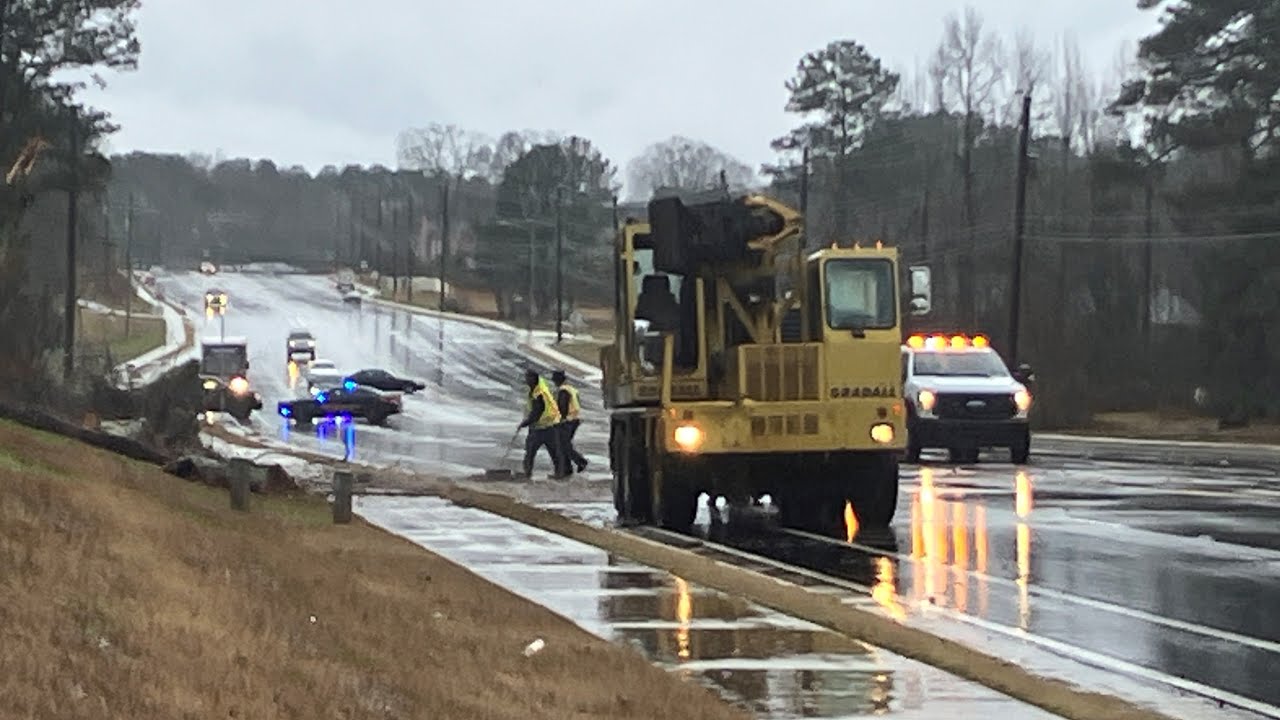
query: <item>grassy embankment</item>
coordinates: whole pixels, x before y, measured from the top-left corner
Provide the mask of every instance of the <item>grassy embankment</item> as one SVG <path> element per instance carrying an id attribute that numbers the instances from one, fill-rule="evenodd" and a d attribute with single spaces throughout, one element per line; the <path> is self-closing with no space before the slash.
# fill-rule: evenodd
<path id="1" fill-rule="evenodd" d="M 13 717 L 82 718 L 130 717 L 351 718 L 564 718 L 743 717 L 701 688 L 666 674 L 629 650 L 616 647 L 420 548 L 359 521 L 345 527 L 330 524 L 326 502 L 316 497 L 253 498 L 250 514 L 231 512 L 226 492 L 188 483 L 151 468 L 60 438 L 0 421 L 0 628 L 0 694 Z M 535 636 L 545 639 L 546 649 L 528 659 L 520 652 Z"/>
<path id="2" fill-rule="evenodd" d="M 107 350 L 115 363 L 127 362 L 165 344 L 166 330 L 163 318 L 148 316 L 159 311 L 135 296 L 129 299 L 127 285 L 123 277 L 115 277 L 109 286 L 99 280 L 87 282 L 80 297 L 119 310 L 124 311 L 127 302 L 135 315 L 130 319 L 126 333 L 126 322 L 123 316 L 101 314 L 86 308 L 79 308 L 77 327 L 77 341 L 83 347 Z"/>

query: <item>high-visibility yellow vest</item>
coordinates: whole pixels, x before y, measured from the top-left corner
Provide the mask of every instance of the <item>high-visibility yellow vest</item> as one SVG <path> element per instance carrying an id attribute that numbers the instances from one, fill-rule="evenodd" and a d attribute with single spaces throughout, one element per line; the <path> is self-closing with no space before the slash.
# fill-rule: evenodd
<path id="1" fill-rule="evenodd" d="M 568 393 L 569 399 L 567 414 L 564 419 L 567 421 L 579 420 L 580 416 L 581 407 L 577 389 L 567 384 L 562 384 L 559 389 Z"/>
<path id="2" fill-rule="evenodd" d="M 540 379 L 537 385 L 530 390 L 527 400 L 526 413 L 531 412 L 535 398 L 542 398 L 544 405 L 543 414 L 534 422 L 534 427 L 541 429 L 551 427 L 559 423 L 561 419 L 559 410 L 553 394 L 546 380 Z"/>

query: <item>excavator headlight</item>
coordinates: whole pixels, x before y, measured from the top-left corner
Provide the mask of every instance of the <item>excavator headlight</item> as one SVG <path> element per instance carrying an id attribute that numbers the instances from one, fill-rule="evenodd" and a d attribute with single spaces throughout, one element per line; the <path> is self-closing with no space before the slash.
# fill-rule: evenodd
<path id="1" fill-rule="evenodd" d="M 878 423 L 871 426 L 869 435 L 873 441 L 879 444 L 888 444 L 894 441 L 895 434 L 893 425 L 888 423 Z"/>
<path id="2" fill-rule="evenodd" d="M 677 427 L 674 432 L 674 439 L 676 444 L 682 451 L 691 453 L 697 451 L 701 448 L 705 438 L 703 431 L 695 425 L 689 424 L 685 424 Z"/>

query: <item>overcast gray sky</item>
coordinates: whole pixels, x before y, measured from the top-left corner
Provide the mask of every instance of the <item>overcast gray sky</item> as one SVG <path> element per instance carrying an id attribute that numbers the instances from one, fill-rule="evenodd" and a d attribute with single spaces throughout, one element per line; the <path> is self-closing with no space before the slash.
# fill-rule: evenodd
<path id="1" fill-rule="evenodd" d="M 783 85 L 803 53 L 838 38 L 855 38 L 892 67 L 906 69 L 927 58 L 941 36 L 944 16 L 965 6 L 949 0 L 797 0 L 786 14 L 776 0 L 641 0 L 531 2 L 510 0 L 365 0 L 167 0 L 146 2 L 140 14 L 141 66 L 136 73 L 108 75 L 109 89 L 85 94 L 88 101 L 110 111 L 123 128 L 110 142 L 111 151 L 216 152 L 229 156 L 270 157 L 282 166 L 300 164 L 314 172 L 327 164 L 395 164 L 394 141 L 399 129 L 432 122 L 453 123 L 493 135 L 508 129 L 550 129 L 586 136 L 622 167 L 649 143 L 677 133 L 705 140 L 755 166 L 772 158 L 767 142 L 790 128 Z M 971 0 L 990 26 L 1011 39 L 1018 27 L 1028 26 L 1047 46 L 1063 31 L 1075 31 L 1087 62 L 1100 71 L 1110 69 L 1123 41 L 1131 46 L 1157 26 L 1156 14 L 1136 10 L 1136 0 Z"/>

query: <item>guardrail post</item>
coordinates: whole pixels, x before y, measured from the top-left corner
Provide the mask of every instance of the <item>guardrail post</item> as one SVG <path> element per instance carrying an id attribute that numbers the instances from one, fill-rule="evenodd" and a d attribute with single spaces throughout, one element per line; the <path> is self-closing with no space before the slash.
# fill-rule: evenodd
<path id="1" fill-rule="evenodd" d="M 352 497 L 354 478 L 353 472 L 344 470 L 334 471 L 333 482 L 333 489 L 334 497 L 332 510 L 333 514 L 333 523 L 338 524 L 349 524 L 352 519 Z"/>
<path id="2" fill-rule="evenodd" d="M 230 505 L 233 510 L 245 512 L 249 511 L 249 499 L 251 492 L 251 483 L 253 466 L 251 461 L 241 458 L 235 458 L 230 461 L 228 475 L 230 494 Z"/>

